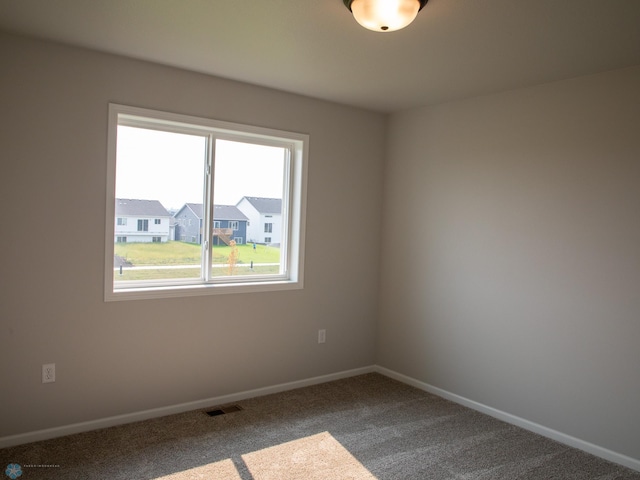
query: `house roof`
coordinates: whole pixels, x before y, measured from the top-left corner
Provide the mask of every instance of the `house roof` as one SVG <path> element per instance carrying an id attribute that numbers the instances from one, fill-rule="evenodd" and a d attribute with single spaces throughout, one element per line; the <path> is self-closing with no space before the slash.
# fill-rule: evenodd
<path id="1" fill-rule="evenodd" d="M 236 206 L 228 205 L 214 205 L 214 219 L 217 220 L 249 220 Z"/>
<path id="2" fill-rule="evenodd" d="M 237 207 L 230 205 L 214 205 L 214 220 L 237 220 L 246 221 L 248 219 Z M 187 203 L 174 215 L 177 216 L 184 208 L 189 208 L 197 218 L 202 219 L 203 217 L 203 204 Z"/>
<path id="3" fill-rule="evenodd" d="M 115 209 L 116 215 L 129 216 L 165 217 L 170 217 L 170 214 L 158 200 L 128 199 L 116 198 Z"/>
<path id="4" fill-rule="evenodd" d="M 282 200 L 275 198 L 253 197 L 242 197 L 245 199 L 261 214 L 282 214 Z"/>
<path id="5" fill-rule="evenodd" d="M 186 203 L 185 206 L 186 207 L 192 210 L 192 211 L 198 218 L 202 219 L 203 217 L 203 206 L 202 204 L 190 203 Z M 181 209 L 175 214 L 178 215 L 176 214 L 183 209 Z"/>

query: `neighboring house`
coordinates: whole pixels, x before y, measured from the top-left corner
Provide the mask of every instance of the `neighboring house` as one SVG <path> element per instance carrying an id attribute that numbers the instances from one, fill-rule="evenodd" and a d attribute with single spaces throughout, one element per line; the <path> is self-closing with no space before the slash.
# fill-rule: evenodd
<path id="1" fill-rule="evenodd" d="M 213 245 L 228 244 L 231 240 L 235 240 L 236 244 L 245 244 L 247 240 L 247 227 L 248 219 L 239 209 L 234 206 L 228 205 L 214 205 L 214 224 L 212 229 Z M 201 244 L 203 239 L 203 220 L 204 216 L 202 204 L 186 203 L 174 216 L 176 224 L 175 230 L 176 240 L 181 241 Z"/>
<path id="2" fill-rule="evenodd" d="M 251 197 L 243 197 L 236 206 L 249 220 L 249 225 L 247 229 L 247 241 L 264 244 L 279 245 L 281 241 L 282 221 L 282 200 L 275 198 Z"/>
<path id="3" fill-rule="evenodd" d="M 230 240 L 235 240 L 236 244 L 243 244 L 247 243 L 247 229 L 248 219 L 236 206 L 228 205 L 214 205 L 213 245 L 218 245 L 223 243 L 228 244 Z"/>
<path id="4" fill-rule="evenodd" d="M 167 242 L 170 238 L 170 222 L 171 216 L 158 200 L 125 199 L 117 198 L 115 208 L 115 226 L 114 241 L 119 243 L 132 242 Z"/>
<path id="5" fill-rule="evenodd" d="M 203 204 L 187 203 L 174 214 L 175 224 L 175 240 L 184 242 L 201 244 L 203 235 Z"/>

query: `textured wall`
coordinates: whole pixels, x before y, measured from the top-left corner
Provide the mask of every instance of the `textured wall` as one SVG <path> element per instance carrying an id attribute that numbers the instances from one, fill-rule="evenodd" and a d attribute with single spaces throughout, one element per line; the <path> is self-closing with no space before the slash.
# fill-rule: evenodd
<path id="1" fill-rule="evenodd" d="M 432 385 L 636 459 L 640 459 L 640 123 L 640 67 L 395 114 L 390 121 L 384 195 L 381 312 L 378 342 L 378 364 Z"/>
<path id="2" fill-rule="evenodd" d="M 2 70 L 0 77 L 0 204 L 5 214 L 0 242 L 2 277 L 0 296 L 0 437 L 214 397 L 374 364 L 382 174 L 386 117 L 379 114 L 152 64 L 0 34 Z M 108 102 L 124 104 L 310 134 L 305 289 L 297 291 L 104 303 L 103 296 L 107 123 Z M 57 382 L 41 385 L 41 363 L 57 363 Z M 327 328 L 327 344 L 317 345 L 317 329 Z"/>

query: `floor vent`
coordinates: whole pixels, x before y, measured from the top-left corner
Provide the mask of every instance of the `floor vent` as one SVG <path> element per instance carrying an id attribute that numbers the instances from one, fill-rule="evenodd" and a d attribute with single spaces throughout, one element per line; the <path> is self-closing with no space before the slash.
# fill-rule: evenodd
<path id="1" fill-rule="evenodd" d="M 243 409 L 238 405 L 228 405 L 230 406 L 218 407 L 213 409 L 205 412 L 208 416 L 217 416 L 240 411 Z"/>

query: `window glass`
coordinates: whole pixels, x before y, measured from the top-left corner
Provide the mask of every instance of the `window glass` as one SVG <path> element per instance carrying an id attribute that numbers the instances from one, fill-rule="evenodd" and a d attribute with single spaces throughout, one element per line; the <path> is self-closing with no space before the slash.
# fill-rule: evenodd
<path id="1" fill-rule="evenodd" d="M 170 218 L 188 218 L 182 208 L 185 204 L 202 203 L 204 192 L 204 178 L 207 137 L 124 125 L 118 125 L 117 130 L 117 164 L 115 189 L 116 201 L 116 214 L 121 213 L 137 217 L 137 230 L 129 233 L 126 245 L 115 243 L 114 266 L 124 263 L 125 267 L 116 271 L 114 277 L 114 287 L 120 287 L 132 282 L 167 280 L 201 277 L 202 252 L 200 246 L 180 240 L 191 236 L 191 231 L 171 225 Z"/>
<path id="2" fill-rule="evenodd" d="M 200 287 L 225 287 L 223 291 L 257 291 L 260 284 L 272 289 L 301 288 L 304 205 L 304 183 L 306 136 L 128 107 L 112 105 L 110 109 L 109 177 L 107 210 L 109 242 L 105 255 L 107 284 L 105 299 L 146 298 L 165 295 L 219 293 L 212 288 L 204 291 Z"/>

